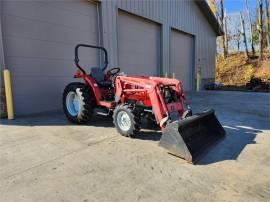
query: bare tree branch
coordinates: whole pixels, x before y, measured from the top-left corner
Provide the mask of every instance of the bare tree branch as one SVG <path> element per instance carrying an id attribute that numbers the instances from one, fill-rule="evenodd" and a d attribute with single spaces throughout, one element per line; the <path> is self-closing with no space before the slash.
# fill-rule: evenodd
<path id="1" fill-rule="evenodd" d="M 224 11 L 224 7 L 223 0 L 220 0 L 220 7 L 221 11 L 219 12 L 221 12 L 220 16 L 221 20 L 220 18 L 222 28 L 223 28 L 225 33 L 222 37 L 222 43 L 223 53 L 223 57 L 226 58 L 227 56 L 228 50 L 227 52 L 226 41 L 226 37 L 227 39 L 226 33 L 226 29 L 225 24 L 226 26 Z"/>
<path id="2" fill-rule="evenodd" d="M 248 16 L 249 27 L 250 35 L 250 40 L 252 51 L 252 56 L 256 55 L 255 54 L 254 42 L 253 37 L 253 30 L 250 14 L 250 12 L 248 0 L 245 0 L 247 14 Z"/>
<path id="3" fill-rule="evenodd" d="M 247 42 L 246 38 L 245 25 L 244 19 L 241 11 L 240 13 L 240 17 L 242 29 L 242 34 L 245 47 L 245 51 L 247 59 L 249 57 L 248 52 Z"/>
<path id="4" fill-rule="evenodd" d="M 266 21 L 266 32 L 267 46 L 269 50 L 270 48 L 270 21 L 269 14 L 270 16 L 269 12 L 270 14 L 269 7 L 269 0 L 265 0 L 265 5 Z"/>
<path id="5" fill-rule="evenodd" d="M 263 5 L 262 0 L 258 0 L 259 9 L 258 12 L 258 21 L 259 25 L 258 23 L 259 35 L 259 41 L 260 47 L 259 52 L 259 56 L 260 60 L 262 58 L 263 50 Z"/>

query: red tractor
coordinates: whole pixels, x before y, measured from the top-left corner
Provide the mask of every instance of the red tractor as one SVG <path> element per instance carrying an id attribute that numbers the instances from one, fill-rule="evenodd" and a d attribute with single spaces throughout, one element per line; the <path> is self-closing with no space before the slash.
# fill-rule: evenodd
<path id="1" fill-rule="evenodd" d="M 112 115 L 114 124 L 118 132 L 124 136 L 131 137 L 138 133 L 140 129 L 142 120 L 146 118 L 154 124 L 159 126 L 162 131 L 162 136 L 159 145 L 167 149 L 170 153 L 185 159 L 190 162 L 194 162 L 197 158 L 208 145 L 224 136 L 225 132 L 221 125 L 214 114 L 214 110 L 210 110 L 197 114 L 193 115 L 191 110 L 187 103 L 186 97 L 183 91 L 182 83 L 175 79 L 157 77 L 135 76 L 127 76 L 120 72 L 120 68 L 113 68 L 106 71 L 108 64 L 107 52 L 105 48 L 91 45 L 80 44 L 75 47 L 75 63 L 78 69 L 75 78 L 84 80 L 84 82 L 74 82 L 67 85 L 63 94 L 63 108 L 68 120 L 74 123 L 81 124 L 85 124 L 89 122 L 93 113 L 96 112 L 102 115 Z M 93 48 L 103 51 L 105 60 L 103 68 L 91 68 L 91 73 L 87 74 L 85 70 L 80 66 L 79 62 L 78 51 L 80 47 Z"/>

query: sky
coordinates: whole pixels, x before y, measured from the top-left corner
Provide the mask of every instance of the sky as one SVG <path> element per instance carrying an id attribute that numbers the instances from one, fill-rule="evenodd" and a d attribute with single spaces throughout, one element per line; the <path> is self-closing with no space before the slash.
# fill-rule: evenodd
<path id="1" fill-rule="evenodd" d="M 240 23 L 239 12 L 242 11 L 245 16 L 246 12 L 246 8 L 245 1 L 247 0 L 224 0 L 224 6 L 226 9 L 227 15 L 235 18 L 232 19 L 239 20 L 239 24 Z M 255 14 L 256 8 L 258 4 L 257 1 L 259 0 L 248 0 L 250 10 L 251 14 L 251 18 L 253 21 L 256 15 Z M 248 23 L 246 25 L 246 34 L 249 39 Z M 243 49 L 243 42 L 240 46 L 240 49 L 244 50 Z M 251 41 L 247 40 L 248 44 L 249 49 L 250 47 L 250 42 Z M 230 27 L 230 25 L 227 26 Z M 247 23 L 247 21 L 245 22 Z M 232 26 L 234 26 L 233 24 Z"/>
<path id="2" fill-rule="evenodd" d="M 224 7 L 225 7 L 228 14 L 231 13 L 236 13 L 245 10 L 245 0 L 224 0 Z M 257 4 L 257 0 L 248 0 L 249 2 L 250 10 L 254 10 L 255 9 Z"/>

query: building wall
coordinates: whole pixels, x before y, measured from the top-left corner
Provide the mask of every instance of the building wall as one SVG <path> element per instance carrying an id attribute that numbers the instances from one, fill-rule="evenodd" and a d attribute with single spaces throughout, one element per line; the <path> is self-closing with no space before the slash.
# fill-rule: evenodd
<path id="1" fill-rule="evenodd" d="M 2 13 L 2 1 L 0 1 L 0 72 L 1 70 L 0 75 L 0 88 L 3 87 L 3 82 L 2 71 L 5 67 L 5 62 L 4 51 L 3 46 L 2 31 L 2 17 L 1 19 Z"/>
<path id="2" fill-rule="evenodd" d="M 129 0 L 117 0 L 113 1 L 109 0 L 102 0 L 101 6 L 102 20 L 103 25 L 102 27 L 103 45 L 107 48 L 109 53 L 110 63 L 113 66 L 118 66 L 118 51 L 117 36 L 118 28 L 117 24 L 118 12 L 118 8 L 149 19 L 159 23 L 162 25 L 162 63 L 163 73 L 166 72 L 172 74 L 170 67 L 170 46 L 170 38 L 171 28 L 173 28 L 191 34 L 195 36 L 195 68 L 201 65 L 202 73 L 202 78 L 205 79 L 214 78 L 215 72 L 216 35 L 210 24 L 208 22 L 203 14 L 193 0 L 186 0 L 182 1 L 176 0 L 171 0 L 167 1 L 161 0 L 145 0 L 141 1 Z"/>
<path id="3" fill-rule="evenodd" d="M 172 76 L 172 70 L 170 67 L 170 36 L 172 28 L 193 35 L 195 39 L 194 68 L 200 66 L 202 70 L 202 77 L 203 81 L 214 79 L 215 67 L 216 34 L 197 5 L 193 0 L 88 0 L 97 3 L 97 25 L 99 27 L 97 40 L 87 39 L 96 33 L 81 35 L 85 33 L 79 30 L 86 29 L 92 33 L 96 24 L 91 22 L 94 18 L 91 14 L 88 20 L 82 20 L 75 18 L 81 15 L 86 15 L 91 10 L 87 6 L 87 0 L 74 1 L 56 1 L 56 5 L 51 1 L 43 1 L 0 1 L 0 67 L 1 73 L 5 66 L 11 70 L 13 82 L 17 81 L 17 92 L 14 84 L 15 103 L 17 101 L 15 108 L 17 114 L 35 113 L 46 111 L 61 109 L 61 93 L 66 83 L 71 81 L 74 71 L 73 66 L 73 48 L 75 43 L 84 43 L 83 40 L 102 45 L 108 50 L 109 56 L 110 67 L 116 67 L 119 65 L 118 32 L 118 11 L 121 10 L 137 15 L 155 22 L 161 25 L 161 74 L 167 73 Z M 42 19 L 45 18 L 50 20 L 49 24 L 55 24 L 53 19 L 58 20 L 59 14 L 62 21 L 66 19 L 67 23 L 73 23 L 72 30 L 73 41 L 67 38 L 64 42 L 70 45 L 63 49 L 51 48 L 43 55 L 49 55 L 53 52 L 60 55 L 66 53 L 66 63 L 61 66 L 57 62 L 52 61 L 50 65 L 47 65 L 48 60 L 30 65 L 25 62 L 14 63 L 15 61 L 12 56 L 18 56 L 18 53 L 26 54 L 28 52 L 22 51 L 25 46 L 31 49 L 35 48 L 37 53 L 46 51 L 46 43 L 51 43 L 52 47 L 56 45 L 54 36 L 61 36 L 64 30 L 59 26 L 55 26 L 55 29 L 47 29 Z M 37 74 L 43 79 L 44 73 L 36 68 L 46 69 L 48 76 L 58 82 L 48 82 L 45 78 L 43 83 L 53 85 L 53 90 L 49 90 L 45 84 L 39 82 L 39 86 L 33 85 L 25 87 L 24 84 L 35 84 L 35 81 L 22 82 L 22 86 L 18 85 L 20 82 L 13 73 L 17 73 L 21 71 L 21 78 L 30 78 L 29 74 Z M 37 37 L 37 39 L 44 37 L 41 41 L 45 46 L 34 46 L 34 43 L 23 40 L 24 35 L 29 38 Z M 32 97 L 41 99 L 44 92 L 47 100 L 43 99 L 44 105 L 38 105 L 34 103 L 29 103 L 29 100 L 36 101 Z M 8 45 L 7 37 L 13 38 L 12 48 Z M 18 25 L 11 23 L 16 17 L 16 22 L 29 21 L 29 23 L 19 23 Z M 29 97 L 25 95 L 24 91 L 29 92 L 30 86 L 33 93 L 29 93 Z M 56 33 L 49 38 L 47 31 Z M 26 46 L 18 45 L 17 39 L 21 41 Z M 19 93 L 24 95 L 24 99 L 18 98 Z M 60 66 L 65 71 L 58 71 Z M 64 37 L 58 37 L 59 40 L 64 40 Z M 27 72 L 20 66 L 30 70 Z M 0 81 L 0 88 L 2 83 L 2 75 Z M 64 12 L 71 14 L 64 16 Z M 64 36 L 71 36 L 70 32 Z M 56 73 L 61 80 L 55 77 Z M 2 5 L 9 6 L 4 9 Z M 44 66 L 48 66 L 49 68 L 40 68 Z M 24 109 L 26 105 L 30 109 Z M 195 76 L 193 86 L 195 86 Z M 42 87 L 42 91 L 37 87 Z M 93 59 L 91 56 L 86 58 Z M 21 19 L 25 15 L 25 19 Z M 28 55 L 33 57 L 36 55 Z"/>
<path id="4" fill-rule="evenodd" d="M 170 33 L 171 27 L 181 31 L 186 32 L 195 36 L 195 66 L 199 65 L 202 66 L 202 78 L 213 78 L 215 73 L 216 34 L 215 33 L 206 19 L 193 0 L 186 0 L 182 1 L 176 0 L 167 0 L 169 1 L 161 0 L 115 0 L 100 0 L 99 8 L 101 21 L 99 22 L 102 33 L 102 38 L 103 44 L 108 50 L 110 58 L 110 63 L 113 67 L 118 65 L 118 48 L 117 39 L 118 27 L 117 23 L 118 13 L 118 9 L 122 9 L 131 13 L 139 15 L 162 24 L 162 50 L 163 68 L 164 72 L 169 71 L 169 49 Z M 2 50 L 2 41 L 0 41 L 0 61 L 2 66 L 4 60 L 2 58 L 3 55 Z M 2 3 L 1 1 L 0 8 Z"/>

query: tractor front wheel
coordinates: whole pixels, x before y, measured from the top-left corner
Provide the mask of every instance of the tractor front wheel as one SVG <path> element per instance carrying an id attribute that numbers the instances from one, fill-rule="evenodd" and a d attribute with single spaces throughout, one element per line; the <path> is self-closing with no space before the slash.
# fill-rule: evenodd
<path id="1" fill-rule="evenodd" d="M 136 119 L 138 119 L 132 109 L 130 109 L 128 105 L 121 104 L 116 107 L 113 114 L 113 121 L 116 128 L 118 132 L 122 135 L 127 137 L 131 137 L 135 135 L 139 130 L 139 121 Z"/>
<path id="2" fill-rule="evenodd" d="M 65 114 L 69 121 L 79 124 L 83 124 L 87 123 L 90 119 L 93 113 L 93 109 L 95 104 L 95 100 L 93 96 L 93 94 L 90 88 L 86 85 L 82 83 L 74 82 L 69 84 L 68 84 L 65 89 L 63 95 L 63 109 Z"/>

